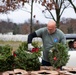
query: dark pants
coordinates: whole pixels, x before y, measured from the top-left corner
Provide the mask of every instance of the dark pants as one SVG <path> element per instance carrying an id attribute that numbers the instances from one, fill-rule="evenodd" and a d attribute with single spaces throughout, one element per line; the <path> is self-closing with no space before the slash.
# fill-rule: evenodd
<path id="1" fill-rule="evenodd" d="M 42 66 L 50 66 L 52 65 L 48 62 L 44 60 L 42 60 Z"/>

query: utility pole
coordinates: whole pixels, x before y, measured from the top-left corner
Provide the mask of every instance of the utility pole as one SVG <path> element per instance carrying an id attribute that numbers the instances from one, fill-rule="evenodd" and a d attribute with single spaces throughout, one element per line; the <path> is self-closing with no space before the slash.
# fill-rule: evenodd
<path id="1" fill-rule="evenodd" d="M 33 0 L 31 0 L 31 22 L 30 29 L 30 33 L 32 33 L 32 28 L 33 24 L 32 20 L 34 19 L 32 19 L 33 13 Z"/>

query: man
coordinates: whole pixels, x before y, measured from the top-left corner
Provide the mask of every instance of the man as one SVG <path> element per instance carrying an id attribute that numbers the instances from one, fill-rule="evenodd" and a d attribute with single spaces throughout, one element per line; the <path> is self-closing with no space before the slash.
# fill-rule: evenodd
<path id="1" fill-rule="evenodd" d="M 54 20 L 50 20 L 47 25 L 47 27 L 41 28 L 32 33 L 28 35 L 28 50 L 32 50 L 32 48 L 34 48 L 31 43 L 32 43 L 32 39 L 35 37 L 41 37 L 42 38 L 43 46 L 43 55 L 42 62 L 42 66 L 51 66 L 50 61 L 49 63 L 49 58 L 48 57 L 49 51 L 54 45 L 54 44 L 59 42 L 65 44 L 66 44 L 66 39 L 63 32 L 60 30 L 56 28 L 56 22 Z"/>

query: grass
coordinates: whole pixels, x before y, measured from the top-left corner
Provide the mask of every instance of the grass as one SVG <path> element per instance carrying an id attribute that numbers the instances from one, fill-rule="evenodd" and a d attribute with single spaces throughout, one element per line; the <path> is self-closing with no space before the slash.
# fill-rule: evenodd
<path id="1" fill-rule="evenodd" d="M 0 46 L 3 46 L 8 44 L 9 45 L 14 49 L 12 50 L 17 50 L 19 46 L 22 42 L 20 41 L 0 41 Z"/>
<path id="2" fill-rule="evenodd" d="M 20 41 L 1 41 L 0 39 L 0 46 L 3 46 L 8 44 L 9 45 L 13 48 L 14 51 L 18 49 L 18 47 L 23 43 Z M 42 42 L 37 42 L 38 46 L 41 46 L 42 44 Z"/>

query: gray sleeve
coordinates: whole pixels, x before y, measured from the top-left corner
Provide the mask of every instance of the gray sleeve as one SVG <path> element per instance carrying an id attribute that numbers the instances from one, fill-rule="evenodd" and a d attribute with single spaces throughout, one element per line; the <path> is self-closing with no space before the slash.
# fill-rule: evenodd
<path id="1" fill-rule="evenodd" d="M 43 31 L 44 33 L 44 28 L 41 28 L 35 31 L 38 37 L 42 37 Z"/>
<path id="2" fill-rule="evenodd" d="M 66 39 L 64 35 L 62 39 L 61 38 L 61 43 L 64 44 L 66 44 Z"/>
<path id="3" fill-rule="evenodd" d="M 61 36 L 61 40 L 59 41 L 63 44 L 66 44 L 66 38 L 63 32 L 62 32 Z"/>
<path id="4" fill-rule="evenodd" d="M 59 29 L 57 29 L 58 33 L 58 36 L 60 36 L 60 41 L 59 42 L 63 44 L 66 44 L 66 38 L 64 33 Z"/>

